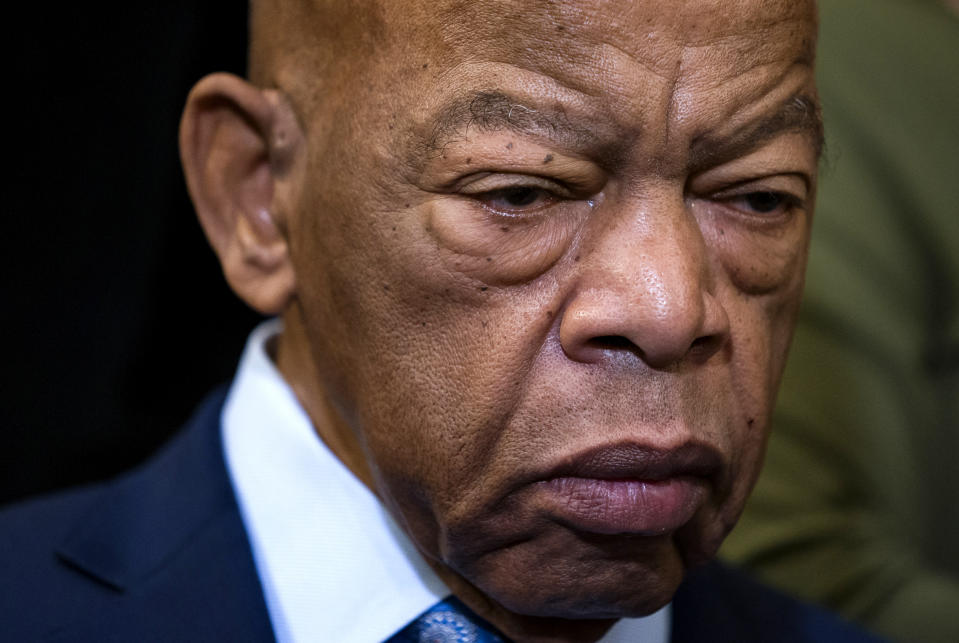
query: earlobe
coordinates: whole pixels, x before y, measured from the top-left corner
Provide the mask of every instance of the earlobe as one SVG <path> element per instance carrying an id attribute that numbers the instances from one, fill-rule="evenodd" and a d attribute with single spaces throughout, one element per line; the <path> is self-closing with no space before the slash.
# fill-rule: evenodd
<path id="1" fill-rule="evenodd" d="M 241 78 L 228 74 L 213 74 L 202 79 L 193 89 L 187 101 L 180 127 L 180 152 L 189 190 L 202 226 L 221 263 L 225 277 L 233 290 L 248 304 L 264 314 L 273 315 L 282 312 L 294 293 L 295 281 L 285 233 L 285 208 L 278 194 L 300 140 L 298 125 L 289 106 L 276 91 L 258 89 Z"/>

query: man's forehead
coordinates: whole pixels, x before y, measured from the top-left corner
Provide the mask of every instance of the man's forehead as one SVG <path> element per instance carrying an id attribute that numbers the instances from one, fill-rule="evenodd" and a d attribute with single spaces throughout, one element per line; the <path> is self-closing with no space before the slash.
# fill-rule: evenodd
<path id="1" fill-rule="evenodd" d="M 508 38 L 531 34 L 510 33 L 510 27 L 535 25 L 549 27 L 548 34 L 560 33 L 573 34 L 600 31 L 611 37 L 623 36 L 623 51 L 631 50 L 630 43 L 641 46 L 643 39 L 652 33 L 673 31 L 673 36 L 687 39 L 690 45 L 707 45 L 714 36 L 754 35 L 774 24 L 789 21 L 815 21 L 815 2 L 810 0 L 488 0 L 414 0 L 410 3 L 386 3 L 390 9 L 385 14 L 395 21 L 410 17 L 409 4 L 418 5 L 420 21 L 427 16 L 430 22 L 442 21 L 455 32 L 459 24 L 480 29 L 479 33 L 472 32 L 485 38 L 498 34 Z M 470 34 L 456 34 L 472 41 Z"/>
<path id="2" fill-rule="evenodd" d="M 332 38 L 355 41 L 342 44 L 363 44 L 362 30 L 381 39 L 396 35 L 407 38 L 414 33 L 424 37 L 415 40 L 423 48 L 442 47 L 451 43 L 475 44 L 481 41 L 504 41 L 521 42 L 538 39 L 551 46 L 560 46 L 571 37 L 597 32 L 625 52 L 642 51 L 651 35 L 660 35 L 681 39 L 691 46 L 707 45 L 713 38 L 756 37 L 778 23 L 806 24 L 807 28 L 814 27 L 816 19 L 815 0 L 572 0 L 350 0 L 251 0 L 252 21 L 268 28 L 272 22 L 283 31 L 295 29 L 311 32 L 314 43 Z M 274 46 L 283 47 L 283 39 L 275 39 Z M 300 42 L 295 37 L 288 42 Z"/>
<path id="3" fill-rule="evenodd" d="M 435 83 L 436 100 L 418 100 L 414 113 L 428 116 L 420 121 L 428 149 L 435 150 L 462 136 L 467 128 L 505 129 L 564 140 L 570 149 L 603 148 L 608 151 L 637 134 L 646 115 L 674 111 L 678 119 L 689 101 L 701 101 L 703 87 L 726 88 L 712 96 L 734 94 L 742 99 L 733 102 L 743 105 L 760 100 L 782 82 L 780 74 L 753 74 L 773 62 L 784 73 L 797 66 L 785 94 L 776 94 L 764 120 L 736 125 L 728 134 L 753 145 L 784 131 L 801 131 L 818 147 L 822 136 L 817 103 L 811 84 L 816 12 L 813 3 L 748 0 L 736 2 L 540 2 L 522 3 L 495 1 L 445 5 L 448 21 L 453 14 L 467 17 L 443 37 L 451 50 L 441 83 Z M 691 124 L 692 136 L 705 135 L 695 156 L 704 158 L 713 147 L 708 121 Z M 504 13 L 496 23 L 489 12 L 520 5 L 538 7 L 539 12 Z M 721 121 L 729 116 L 724 105 L 716 104 L 714 109 L 696 109 Z"/>
<path id="4" fill-rule="evenodd" d="M 722 89 L 712 95 L 737 94 L 749 102 L 770 89 L 752 81 L 750 73 L 770 64 L 805 67 L 810 84 L 816 25 L 815 3 L 810 0 L 481 0 L 362 0 L 346 10 L 341 0 L 253 0 L 257 3 L 287 2 L 303 9 L 295 28 L 306 31 L 303 41 L 325 47 L 332 81 L 328 86 L 339 101 L 363 108 L 347 107 L 345 113 L 364 114 L 364 129 L 384 119 L 406 121 L 415 130 L 415 138 L 433 150 L 451 135 L 458 136 L 461 125 L 520 124 L 526 129 L 549 129 L 589 144 L 592 133 L 618 139 L 646 115 L 677 109 L 677 116 L 705 85 Z M 298 86 L 318 86 L 325 79 L 319 65 L 298 62 Z M 814 91 L 797 85 L 775 100 L 785 105 L 794 96 L 807 106 L 815 102 Z M 817 118 L 791 119 L 814 137 Z M 698 111 L 724 119 L 724 106 L 718 104 Z M 594 114 L 591 119 L 564 118 L 568 114 Z M 708 130 L 709 124 L 692 124 L 692 129 Z M 523 94 L 538 98 L 532 103 L 523 101 Z M 799 112 L 800 116 L 814 114 L 813 108 Z M 400 126 L 392 134 L 412 130 Z M 274 39 L 281 46 L 292 39 Z"/>

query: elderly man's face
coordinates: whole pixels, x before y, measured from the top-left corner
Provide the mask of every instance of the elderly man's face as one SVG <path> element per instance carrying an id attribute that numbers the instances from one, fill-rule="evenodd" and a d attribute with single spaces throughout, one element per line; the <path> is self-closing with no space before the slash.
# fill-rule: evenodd
<path id="1" fill-rule="evenodd" d="M 768 419 L 800 294 L 816 177 L 818 135 L 812 65 L 815 12 L 806 3 L 783 0 L 610 2 L 459 2 L 389 3 L 354 29 L 355 50 L 346 55 L 303 117 L 306 157 L 287 231 L 298 286 L 287 324 L 303 331 L 281 347 L 281 364 L 301 364 L 286 371 L 311 409 L 323 438 L 377 491 L 448 583 L 492 599 L 494 608 L 538 616 L 605 618 L 648 613 L 669 601 L 687 567 L 712 556 L 739 514 L 760 466 Z"/>

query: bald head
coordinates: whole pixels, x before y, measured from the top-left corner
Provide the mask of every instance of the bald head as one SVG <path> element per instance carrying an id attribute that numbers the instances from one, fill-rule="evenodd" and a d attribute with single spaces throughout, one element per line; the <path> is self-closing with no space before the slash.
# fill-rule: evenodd
<path id="1" fill-rule="evenodd" d="M 539 44 L 552 48 L 562 45 L 563 32 L 586 30 L 600 22 L 594 18 L 611 9 L 610 2 L 560 3 L 549 0 L 486 0 L 475 2 L 416 0 L 397 0 L 389 2 L 378 0 L 250 0 L 250 78 L 256 84 L 269 85 L 285 69 L 299 67 L 320 79 L 333 63 L 347 67 L 365 57 L 403 50 L 409 53 L 416 51 L 435 57 L 450 50 L 459 50 L 481 41 L 520 44 L 517 35 L 532 35 L 540 39 Z M 664 19 L 660 27 L 696 31 L 707 23 L 711 30 L 748 36 L 760 35 L 756 30 L 768 32 L 772 25 L 763 16 L 776 16 L 781 23 L 799 20 L 809 23 L 815 22 L 815 3 L 810 0 L 795 2 L 784 0 L 742 0 L 732 3 L 713 0 L 714 12 L 706 2 L 679 2 L 654 10 Z M 630 14 L 650 14 L 651 3 L 633 3 L 631 9 L 620 13 L 620 23 L 630 19 Z M 814 35 L 810 34 L 805 49 L 811 60 L 814 47 Z M 534 34 L 545 22 L 552 30 Z"/>
<path id="2" fill-rule="evenodd" d="M 275 87 L 281 85 L 299 86 L 306 82 L 296 77 L 307 75 L 301 70 L 314 69 L 314 82 L 321 84 L 326 72 L 334 59 L 334 53 L 340 48 L 337 43 L 341 27 L 350 23 L 345 10 L 347 3 L 315 0 L 251 0 L 249 23 L 249 79 L 260 87 Z"/>
<path id="3" fill-rule="evenodd" d="M 618 53 L 635 56 L 664 79 L 677 75 L 681 64 L 706 65 L 706 60 L 695 61 L 697 50 L 707 51 L 710 43 L 723 38 L 738 53 L 737 68 L 745 72 L 782 47 L 793 49 L 796 61 L 812 67 L 815 47 L 816 11 L 813 1 L 751 0 L 668 3 L 627 3 L 625 10 L 613 9 L 614 2 L 573 2 L 494 0 L 467 2 L 431 0 L 358 0 L 251 0 L 250 80 L 258 86 L 280 88 L 288 97 L 306 129 L 335 130 L 329 121 L 337 118 L 340 127 L 365 128 L 388 122 L 396 112 L 423 109 L 422 81 L 448 84 L 453 67 L 470 74 L 472 61 L 490 54 L 515 60 L 519 71 L 554 70 L 559 83 L 585 94 Z M 393 128 L 385 135 L 428 140 L 435 132 L 405 132 Z M 620 28 L 627 24 L 645 25 L 640 31 Z M 616 14 L 612 29 L 603 16 Z M 619 112 L 619 106 L 609 106 L 611 115 Z"/>

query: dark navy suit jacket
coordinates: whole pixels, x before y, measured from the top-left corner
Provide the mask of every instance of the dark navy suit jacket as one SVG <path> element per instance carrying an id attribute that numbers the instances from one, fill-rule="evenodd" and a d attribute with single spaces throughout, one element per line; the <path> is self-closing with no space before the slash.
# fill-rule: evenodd
<path id="1" fill-rule="evenodd" d="M 160 642 L 229 641 L 233 643 L 273 641 L 272 629 L 254 563 L 225 464 L 218 419 L 225 393 L 221 391 L 206 401 L 182 433 L 144 465 L 114 481 L 21 504 L 0 512 L 0 641 Z M 674 599 L 673 642 L 678 643 L 706 641 L 829 642 L 874 640 L 824 612 L 794 601 L 757 584 L 738 573 L 714 564 L 691 574 Z"/>

